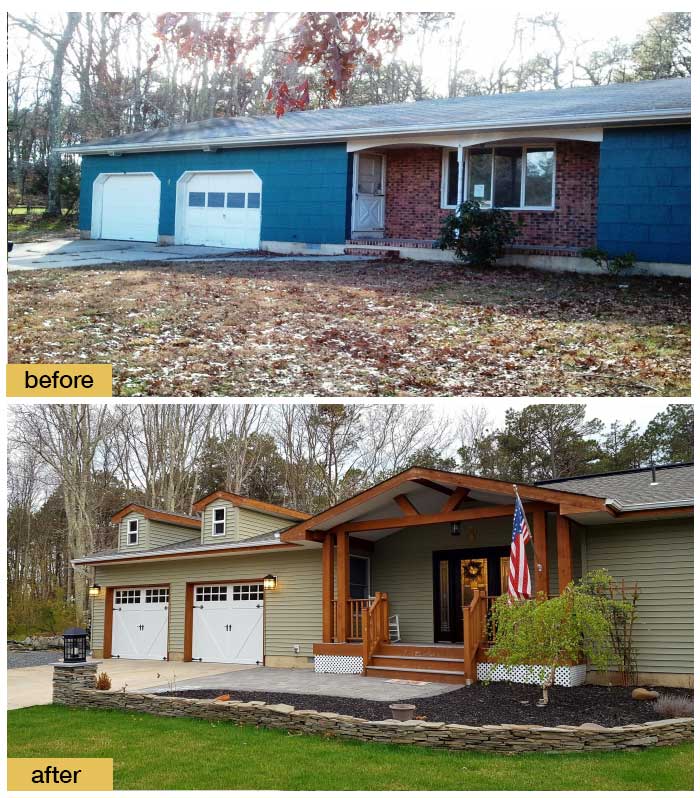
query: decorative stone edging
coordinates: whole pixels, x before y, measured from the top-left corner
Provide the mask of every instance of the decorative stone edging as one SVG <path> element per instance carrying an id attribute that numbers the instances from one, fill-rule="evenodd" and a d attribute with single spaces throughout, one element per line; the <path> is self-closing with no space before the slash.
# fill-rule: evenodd
<path id="1" fill-rule="evenodd" d="M 513 753 L 533 751 L 554 752 L 585 750 L 604 751 L 674 745 L 693 738 L 693 719 L 672 719 L 608 728 L 593 724 L 551 727 L 509 724 L 476 726 L 424 721 L 371 721 L 335 713 L 310 710 L 298 710 L 287 704 L 272 705 L 257 701 L 246 702 L 174 697 L 149 694 L 99 691 L 85 685 L 86 672 L 71 671 L 80 678 L 73 682 L 67 669 L 54 668 L 53 703 L 84 708 L 116 709 L 172 717 L 187 717 L 275 728 L 347 739 L 396 744 L 409 744 L 423 747 Z"/>

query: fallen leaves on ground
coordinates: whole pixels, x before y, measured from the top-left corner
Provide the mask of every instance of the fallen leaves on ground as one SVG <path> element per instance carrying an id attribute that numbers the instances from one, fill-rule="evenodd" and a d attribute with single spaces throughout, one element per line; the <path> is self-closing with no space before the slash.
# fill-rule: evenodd
<path id="1" fill-rule="evenodd" d="M 416 262 L 260 261 L 253 262 L 147 263 L 94 268 L 42 270 L 9 275 L 9 362 L 105 362 L 114 364 L 115 394 L 175 396 L 381 396 L 521 396 L 688 395 L 690 378 L 690 294 L 688 281 L 669 278 L 552 274 L 517 268 L 475 269 L 457 265 Z"/>

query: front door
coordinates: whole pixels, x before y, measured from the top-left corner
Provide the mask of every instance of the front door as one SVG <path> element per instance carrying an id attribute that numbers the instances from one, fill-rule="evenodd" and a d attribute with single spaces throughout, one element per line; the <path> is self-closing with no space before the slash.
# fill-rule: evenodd
<path id="1" fill-rule="evenodd" d="M 355 159 L 353 222 L 353 235 L 359 237 L 365 236 L 372 237 L 382 237 L 384 230 L 385 196 L 385 160 L 383 155 L 357 153 Z"/>
<path id="2" fill-rule="evenodd" d="M 503 564 L 508 562 L 509 551 L 508 547 L 491 547 L 482 549 L 460 549 L 452 551 L 434 552 L 433 556 L 434 572 L 434 636 L 436 642 L 463 642 L 463 607 L 470 603 L 475 590 L 484 590 L 487 596 L 497 596 L 507 590 L 507 566 L 504 572 Z"/>

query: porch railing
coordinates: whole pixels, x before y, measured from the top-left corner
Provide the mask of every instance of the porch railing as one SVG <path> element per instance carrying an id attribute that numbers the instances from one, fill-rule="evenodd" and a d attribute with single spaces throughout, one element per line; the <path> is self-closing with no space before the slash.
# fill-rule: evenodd
<path id="1" fill-rule="evenodd" d="M 357 642 L 362 640 L 362 610 L 372 604 L 373 598 L 367 598 L 365 599 L 351 599 L 347 601 L 347 609 L 349 621 L 347 642 Z M 332 618 L 333 622 L 332 639 L 337 642 L 337 631 L 339 627 L 338 617 L 339 609 L 339 604 L 337 600 L 333 600 L 333 607 Z"/>
<path id="2" fill-rule="evenodd" d="M 467 683 L 475 683 L 477 676 L 477 657 L 480 647 L 485 639 L 487 627 L 488 598 L 484 591 L 474 591 L 471 603 L 463 608 L 464 644 L 464 673 Z"/>
<path id="3" fill-rule="evenodd" d="M 362 626 L 363 634 L 362 638 L 363 650 L 363 671 L 366 675 L 367 667 L 378 646 L 383 642 L 389 642 L 388 603 L 388 593 L 377 592 L 374 599 L 370 605 L 362 609 Z"/>

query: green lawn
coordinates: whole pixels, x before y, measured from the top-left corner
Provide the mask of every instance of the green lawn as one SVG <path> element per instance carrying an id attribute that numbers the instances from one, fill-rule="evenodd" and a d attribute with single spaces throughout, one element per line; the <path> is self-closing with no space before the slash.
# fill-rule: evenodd
<path id="1" fill-rule="evenodd" d="M 103 710 L 81 710 L 55 706 L 40 706 L 8 712 L 8 756 L 107 757 L 115 759 L 114 788 L 150 790 L 187 789 L 380 790 L 692 790 L 693 747 L 690 743 L 674 748 L 660 748 L 637 752 L 509 756 L 426 750 L 421 748 L 355 743 L 191 719 L 165 718 Z"/>
<path id="2" fill-rule="evenodd" d="M 74 237 L 77 233 L 76 224 L 77 220 L 75 215 L 54 218 L 50 217 L 44 219 L 44 208 L 32 209 L 30 216 L 26 215 L 26 208 L 17 208 L 8 214 L 8 239 L 17 243 L 22 243 L 49 238 Z"/>

